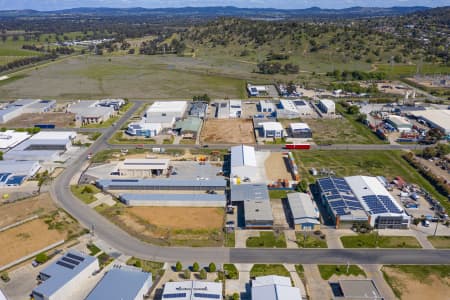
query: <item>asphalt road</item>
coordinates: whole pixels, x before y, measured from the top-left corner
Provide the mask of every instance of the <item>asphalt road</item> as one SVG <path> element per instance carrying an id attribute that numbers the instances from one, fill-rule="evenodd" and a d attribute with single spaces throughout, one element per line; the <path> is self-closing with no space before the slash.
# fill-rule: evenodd
<path id="1" fill-rule="evenodd" d="M 131 236 L 117 226 L 113 224 L 75 197 L 70 193 L 70 182 L 72 177 L 80 171 L 85 161 L 79 160 L 68 167 L 52 184 L 51 191 L 56 202 L 84 226 L 92 230 L 94 234 L 122 253 L 139 257 L 150 260 L 173 262 L 177 261 L 190 262 L 198 261 L 207 263 L 213 261 L 219 263 L 227 262 L 240 263 L 308 263 L 312 264 L 321 263 L 331 263 L 398 264 L 442 264 L 450 262 L 450 250 L 418 250 L 400 249 L 392 250 L 340 249 L 250 249 L 208 248 L 166 247 L 161 247 L 145 243 Z M 124 114 L 114 127 L 107 128 L 102 136 L 89 147 L 85 152 L 95 153 L 107 147 L 106 142 L 115 131 L 123 125 L 142 104 L 142 102 L 135 102 L 132 108 Z"/>

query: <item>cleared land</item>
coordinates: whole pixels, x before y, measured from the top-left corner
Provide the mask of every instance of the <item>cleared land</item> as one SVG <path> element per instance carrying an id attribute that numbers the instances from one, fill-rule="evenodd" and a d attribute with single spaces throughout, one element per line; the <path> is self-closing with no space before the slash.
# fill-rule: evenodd
<path id="1" fill-rule="evenodd" d="M 294 178 L 292 178 L 292 174 L 289 170 L 289 167 L 287 163 L 287 159 L 282 156 L 284 155 L 280 152 L 274 152 L 270 154 L 270 156 L 266 159 L 265 164 L 265 166 L 267 177 L 270 180 L 277 181 L 275 180 L 282 179 L 286 179 L 290 180 Z"/>
<path id="2" fill-rule="evenodd" d="M 373 234 L 362 234 L 355 236 L 342 236 L 341 239 L 344 248 L 421 248 L 420 244 L 415 237 L 409 236 L 378 236 L 372 233 Z"/>
<path id="3" fill-rule="evenodd" d="M 382 270 L 385 278 L 395 294 L 400 299 L 416 300 L 427 299 L 446 299 L 446 295 L 450 295 L 450 265 L 430 266 L 410 265 L 401 266 L 391 265 L 389 266 L 383 266 Z"/>
<path id="4" fill-rule="evenodd" d="M 60 240 L 65 239 L 65 234 L 57 230 L 48 230 L 48 225 L 40 219 L 36 219 L 19 226 L 12 228 L 0 233 L 0 247 L 1 251 L 0 260 L 0 266 L 11 262 L 24 256 L 32 253 Z"/>
<path id="5" fill-rule="evenodd" d="M 222 98 L 226 97 L 235 98 L 245 97 L 245 88 L 243 80 L 231 78 L 209 72 L 207 68 L 198 70 L 195 65 L 200 63 L 192 58 L 185 58 L 173 56 L 114 56 L 110 57 L 92 56 L 73 57 L 53 64 L 30 71 L 24 79 L 3 84 L 0 93 L 1 98 L 20 98 L 24 97 L 70 99 L 92 99 L 104 97 L 142 99 L 152 98 L 157 99 L 171 99 L 190 98 L 194 95 L 207 93 L 211 98 Z"/>
<path id="6" fill-rule="evenodd" d="M 253 125 L 251 120 L 235 119 L 211 119 L 206 121 L 202 130 L 201 135 L 201 141 L 204 143 L 215 143 L 219 144 L 223 143 L 236 144 L 242 144 L 255 143 L 255 139 L 253 129 Z"/>
<path id="7" fill-rule="evenodd" d="M 57 127 L 65 128 L 74 126 L 75 114 L 69 113 L 47 112 L 49 113 L 29 113 L 23 114 L 19 117 L 16 118 L 4 124 L 3 126 L 9 128 L 24 128 L 33 127 L 37 124 L 53 124 Z"/>
<path id="8" fill-rule="evenodd" d="M 120 204 L 110 207 L 102 204 L 94 208 L 100 213 L 125 230 L 129 233 L 144 241 L 155 244 L 169 246 L 222 246 L 224 238 L 222 229 L 224 217 L 224 210 L 219 208 L 200 208 L 178 207 L 143 207 L 127 208 Z"/>
<path id="9" fill-rule="evenodd" d="M 34 197 L 12 203 L 9 203 L 0 205 L 0 227 L 2 227 L 18 222 L 27 218 L 33 215 L 42 215 L 50 212 L 56 209 L 56 207 L 53 202 L 48 193 L 44 193 Z"/>

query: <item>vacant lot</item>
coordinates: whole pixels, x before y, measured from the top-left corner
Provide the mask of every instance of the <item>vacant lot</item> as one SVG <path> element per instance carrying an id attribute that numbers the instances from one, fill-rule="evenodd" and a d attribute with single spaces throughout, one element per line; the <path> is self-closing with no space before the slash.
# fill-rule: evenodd
<path id="1" fill-rule="evenodd" d="M 144 241 L 149 243 L 167 246 L 191 246 L 195 247 L 204 246 L 223 246 L 223 233 L 222 229 L 224 217 L 224 210 L 219 208 L 157 207 L 144 207 L 126 208 L 121 203 L 114 206 L 110 207 L 103 205 L 98 205 L 95 209 L 116 224 L 125 230 L 130 234 Z"/>
<path id="2" fill-rule="evenodd" d="M 39 250 L 60 240 L 65 239 L 65 234 L 57 230 L 48 230 L 48 225 L 41 220 L 37 219 L 7 230 L 0 233 L 0 265 L 3 265 Z"/>
<path id="3" fill-rule="evenodd" d="M 134 207 L 126 209 L 131 213 L 159 227 L 163 227 L 175 229 L 221 229 L 223 222 L 223 209 L 219 208 L 187 207 Z"/>
<path id="4" fill-rule="evenodd" d="M 268 232 L 260 232 L 260 236 L 258 237 L 249 237 L 246 242 L 246 247 L 253 248 L 257 247 L 264 248 L 286 248 L 286 242 L 284 234 L 275 235 L 275 233 L 270 231 L 266 231 Z"/>
<path id="5" fill-rule="evenodd" d="M 341 239 L 342 243 L 345 248 L 421 248 L 420 244 L 415 237 L 409 236 L 379 236 L 375 234 L 361 234 L 356 236 L 342 236 Z"/>
<path id="6" fill-rule="evenodd" d="M 251 120 L 235 119 L 211 119 L 206 121 L 202 130 L 201 135 L 201 141 L 204 143 L 211 143 L 222 144 L 226 143 L 235 144 L 243 144 L 255 143 L 255 139 L 253 127 L 253 124 Z"/>
<path id="7" fill-rule="evenodd" d="M 36 214 L 41 215 L 48 213 L 56 209 L 56 207 L 53 202 L 48 193 L 43 193 L 38 196 L 23 200 L 12 203 L 4 204 L 0 205 L 0 227 L 3 227 L 25 219 L 31 216 Z"/>
<path id="8" fill-rule="evenodd" d="M 446 295 L 450 295 L 450 265 L 430 266 L 413 265 L 403 266 L 395 266 L 383 266 L 382 270 L 385 278 L 395 294 L 400 299 L 416 300 L 427 299 L 447 299 Z"/>
<path id="9" fill-rule="evenodd" d="M 207 70 L 195 68 L 196 60 L 173 56 L 114 56 L 110 57 L 94 56 L 75 57 L 44 67 L 36 69 L 28 73 L 26 78 L 8 83 L 3 85 L 0 91 L 0 98 L 24 98 L 28 97 L 39 98 L 80 99 L 90 99 L 111 97 L 116 98 L 149 99 L 182 99 L 190 98 L 194 95 L 207 94 L 212 98 L 238 98 L 245 97 L 245 86 L 242 80 L 211 74 Z M 186 65 L 187 61 L 190 65 Z"/>
<path id="10" fill-rule="evenodd" d="M 69 113 L 47 112 L 49 113 L 29 113 L 23 114 L 19 117 L 16 118 L 4 124 L 4 127 L 11 128 L 24 128 L 33 127 L 37 124 L 53 124 L 57 127 L 65 128 L 74 126 L 75 114 Z"/>
<path id="11" fill-rule="evenodd" d="M 333 275 L 340 276 L 362 276 L 366 277 L 366 275 L 364 271 L 357 265 L 348 265 L 350 266 L 344 265 L 318 265 L 319 271 L 323 279 L 326 280 L 330 279 Z"/>
<path id="12" fill-rule="evenodd" d="M 288 161 L 281 152 L 272 152 L 265 162 L 265 166 L 267 177 L 270 180 L 275 181 L 279 179 L 286 179 L 290 180 L 293 179 L 292 173 L 291 173 L 288 165 Z"/>

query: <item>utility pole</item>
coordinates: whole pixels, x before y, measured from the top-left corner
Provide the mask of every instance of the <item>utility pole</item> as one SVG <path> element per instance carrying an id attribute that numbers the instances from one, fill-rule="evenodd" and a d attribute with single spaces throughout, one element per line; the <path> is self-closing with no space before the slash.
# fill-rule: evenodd
<path id="1" fill-rule="evenodd" d="M 436 225 L 433 236 L 436 236 L 437 231 L 439 222 L 439 217 L 436 222 Z"/>

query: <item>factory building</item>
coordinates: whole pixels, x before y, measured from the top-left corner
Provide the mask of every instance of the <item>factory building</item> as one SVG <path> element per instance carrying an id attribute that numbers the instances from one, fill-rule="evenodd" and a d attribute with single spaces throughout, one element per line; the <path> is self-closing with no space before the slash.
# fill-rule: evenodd
<path id="1" fill-rule="evenodd" d="M 111 299 L 134 300 L 140 300 L 145 299 L 145 297 L 148 293 L 152 285 L 152 274 L 150 273 L 144 272 L 137 268 L 126 266 L 115 266 L 110 269 L 96 286 L 90 293 L 85 300 L 100 300 Z"/>
<path id="2" fill-rule="evenodd" d="M 164 300 L 168 299 L 185 300 L 191 300 L 214 299 L 222 299 L 222 282 L 192 281 L 184 281 L 180 282 L 165 282 L 161 298 Z"/>
<path id="3" fill-rule="evenodd" d="M 247 84 L 247 88 L 248 94 L 252 97 L 264 96 L 267 95 L 267 90 L 266 86 L 262 85 L 257 85 Z"/>
<path id="4" fill-rule="evenodd" d="M 281 123 L 271 121 L 273 122 L 265 122 L 261 123 L 260 130 L 260 136 L 264 138 L 282 138 L 285 136 L 284 129 Z"/>
<path id="5" fill-rule="evenodd" d="M 303 193 L 288 193 L 287 196 L 292 220 L 295 230 L 299 231 L 312 230 L 320 230 L 319 211 L 314 202 L 311 198 L 309 194 Z"/>
<path id="6" fill-rule="evenodd" d="M 251 292 L 252 300 L 280 300 L 278 299 L 287 300 L 302 300 L 300 289 L 292 286 L 291 279 L 288 277 L 274 275 L 270 275 L 266 276 L 257 277 L 252 281 L 252 285 Z"/>
<path id="7" fill-rule="evenodd" d="M 95 271 L 99 269 L 99 264 L 97 258 L 92 256 L 86 255 L 82 253 L 71 250 L 62 257 L 39 273 L 38 278 L 43 282 L 32 291 L 32 297 L 36 300 L 49 300 L 72 299 L 78 294 L 80 287 L 87 285 L 92 278 Z"/>
<path id="8" fill-rule="evenodd" d="M 377 300 L 381 300 L 385 299 L 380 293 L 375 284 L 372 280 L 363 279 L 349 280 L 339 280 L 336 282 L 330 282 L 330 286 L 332 291 L 334 300 L 353 300 L 358 299 Z"/>
<path id="9" fill-rule="evenodd" d="M 52 110 L 56 107 L 56 100 L 28 99 L 20 99 L 16 101 L 7 105 L 2 109 L 0 111 L 0 123 L 5 123 L 25 113 L 41 113 L 48 112 Z"/>
<path id="10" fill-rule="evenodd" d="M 40 166 L 39 162 L 35 161 L 14 161 L 4 160 L 0 162 L 0 187 L 5 186 L 20 186 L 24 181 L 33 176 L 37 173 L 41 166 Z"/>
<path id="11" fill-rule="evenodd" d="M 31 135 L 26 132 L 20 132 L 12 130 L 7 130 L 3 132 L 0 132 L 0 151 L 5 152 L 19 144 L 29 138 Z"/>
<path id="12" fill-rule="evenodd" d="M 27 140 L 21 143 L 3 155 L 5 160 L 25 160 L 48 161 L 55 161 L 59 159 L 61 154 L 68 150 L 72 145 L 72 141 L 76 136 L 76 132 L 39 132 Z"/>
<path id="13" fill-rule="evenodd" d="M 67 112 L 75 114 L 75 121 L 78 126 L 89 124 L 96 124 L 104 122 L 117 113 L 115 108 L 118 104 L 117 105 L 111 104 L 109 107 L 109 103 L 105 100 L 79 100 L 75 103 L 71 104 L 67 106 Z"/>
<path id="14" fill-rule="evenodd" d="M 312 138 L 312 131 L 308 125 L 309 124 L 303 123 L 291 123 L 290 126 L 290 131 L 293 138 Z"/>
<path id="15" fill-rule="evenodd" d="M 237 181 L 241 182 L 250 180 L 255 177 L 255 174 L 257 174 L 257 166 L 256 155 L 254 147 L 242 145 L 231 147 L 231 167 L 230 178 L 236 178 Z"/>
<path id="16" fill-rule="evenodd" d="M 140 121 L 141 122 L 134 122 L 129 124 L 125 132 L 126 133 L 132 136 L 136 136 L 153 137 L 159 135 L 162 130 L 162 124 L 160 123 L 148 123 Z"/>
<path id="17" fill-rule="evenodd" d="M 411 131 L 413 126 L 411 122 L 408 121 L 405 117 L 394 115 L 389 115 L 385 122 L 387 122 L 393 126 L 394 128 L 400 132 L 407 132 Z"/>
<path id="18" fill-rule="evenodd" d="M 224 101 L 220 101 L 216 102 L 216 118 L 221 119 L 236 118 L 240 118 L 242 114 L 242 101 L 240 100 L 222 100 Z"/>
<path id="19" fill-rule="evenodd" d="M 330 115 L 335 114 L 335 108 L 336 110 L 335 103 L 333 100 L 324 99 L 320 99 L 318 105 L 319 109 L 324 113 Z"/>
<path id="20" fill-rule="evenodd" d="M 355 225 L 362 224 L 367 224 L 375 228 L 382 229 L 394 228 L 395 229 L 404 229 L 409 227 L 410 222 L 410 218 L 385 188 L 383 184 L 377 177 L 359 176 L 350 176 L 352 177 L 338 178 L 333 177 L 318 179 L 317 185 L 321 198 L 322 204 L 326 207 L 329 214 L 335 223 L 337 228 L 349 228 Z"/>
<path id="21" fill-rule="evenodd" d="M 227 185 L 226 179 L 193 180 L 183 179 L 101 179 L 96 182 L 97 186 L 103 190 L 135 190 L 164 191 L 168 191 L 172 190 L 181 191 L 215 191 L 224 193 Z"/>
<path id="22" fill-rule="evenodd" d="M 119 162 L 114 172 L 115 173 L 120 176 L 132 177 L 139 178 L 145 178 L 155 176 L 166 175 L 168 170 L 170 159 L 126 159 Z"/>
<path id="23" fill-rule="evenodd" d="M 187 109 L 188 105 L 187 101 L 156 101 L 148 108 L 145 114 L 146 122 L 151 123 L 164 123 L 157 120 L 157 118 L 162 117 L 171 117 L 175 119 L 175 120 L 180 119 L 183 117 Z"/>
<path id="24" fill-rule="evenodd" d="M 411 112 L 412 115 L 427 122 L 432 128 L 438 128 L 442 130 L 446 135 L 450 137 L 450 110 L 422 110 L 420 111 L 415 111 Z"/>
<path id="25" fill-rule="evenodd" d="M 193 101 L 191 104 L 189 111 L 189 116 L 195 117 L 203 119 L 207 116 L 208 107 L 208 103 L 199 101 Z"/>
<path id="26" fill-rule="evenodd" d="M 260 100 L 259 103 L 258 108 L 259 112 L 264 112 L 269 113 L 276 112 L 276 104 L 269 100 Z"/>
<path id="27" fill-rule="evenodd" d="M 281 99 L 283 100 L 280 100 L 279 108 L 277 110 L 277 117 L 280 118 L 290 119 L 294 118 L 298 118 L 300 114 L 295 103 L 291 100 Z"/>
<path id="28" fill-rule="evenodd" d="M 175 124 L 174 129 L 184 138 L 195 139 L 198 135 L 201 129 L 203 121 L 200 118 L 196 117 L 188 117 L 188 118 L 181 120 L 177 121 Z"/>

